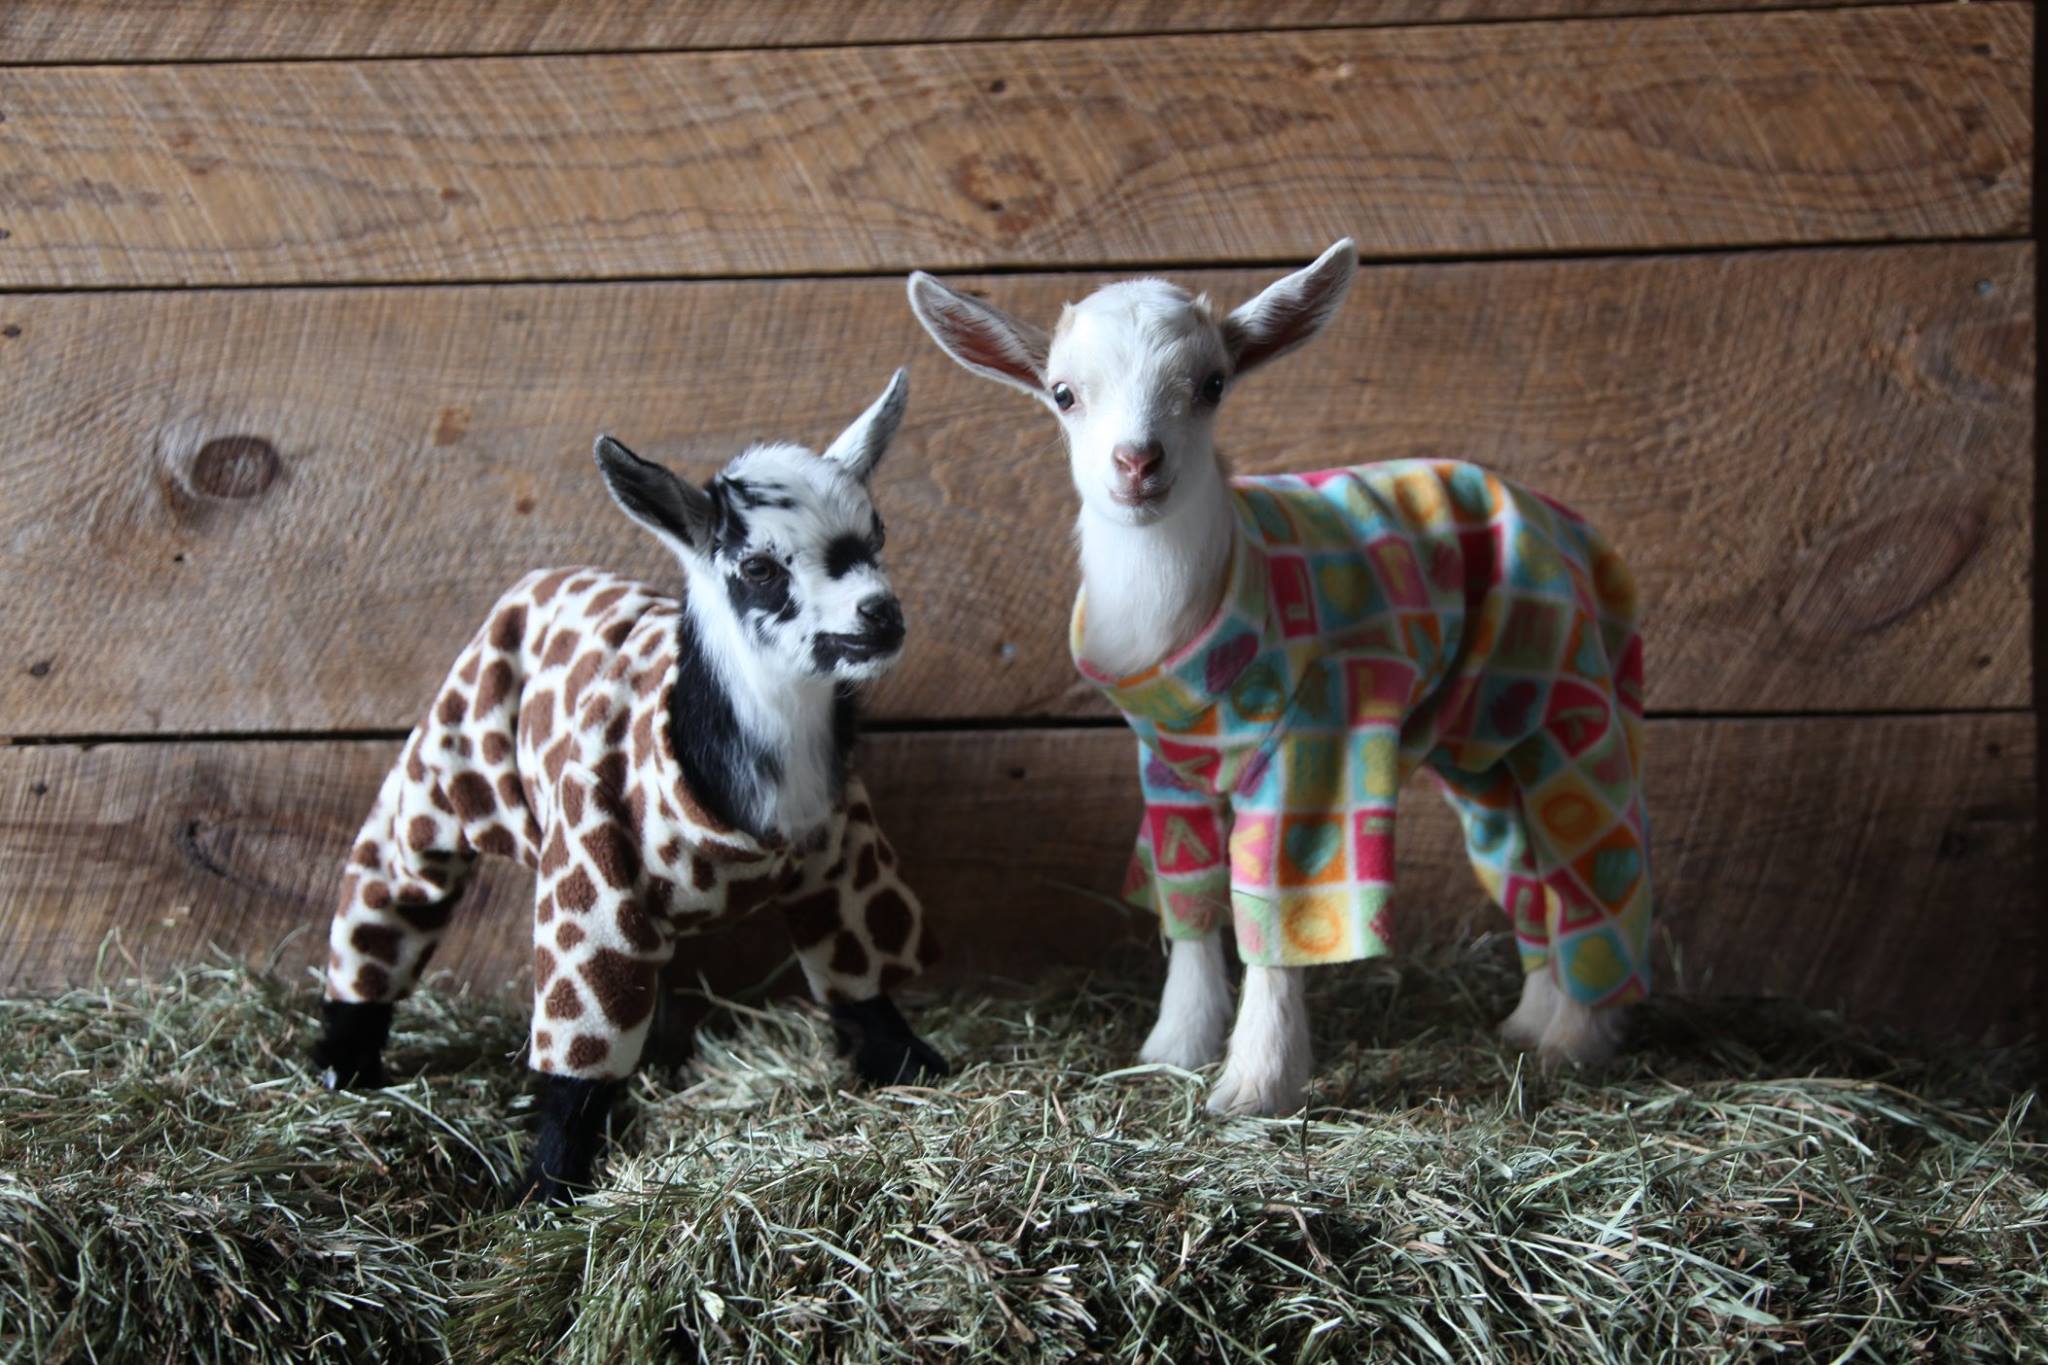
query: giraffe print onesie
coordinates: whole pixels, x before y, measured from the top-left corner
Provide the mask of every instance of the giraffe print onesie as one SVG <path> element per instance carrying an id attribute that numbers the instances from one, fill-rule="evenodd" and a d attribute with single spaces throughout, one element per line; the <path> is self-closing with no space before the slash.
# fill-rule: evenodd
<path id="1" fill-rule="evenodd" d="M 543 1073 L 596 1081 L 625 1077 L 637 1063 L 653 1012 L 658 975 L 679 937 L 773 901 L 779 901 L 811 991 L 822 1002 L 851 1005 L 887 992 L 935 958 L 933 941 L 856 777 L 826 824 L 798 846 L 775 836 L 757 839 L 706 810 L 687 785 L 669 732 L 681 603 L 640 583 L 593 569 L 536 571 L 503 597 L 456 665 L 386 779 L 347 863 L 331 932 L 326 995 L 337 1002 L 388 1003 L 407 995 L 430 958 L 480 853 L 517 858 L 536 873 L 531 1067 Z"/>

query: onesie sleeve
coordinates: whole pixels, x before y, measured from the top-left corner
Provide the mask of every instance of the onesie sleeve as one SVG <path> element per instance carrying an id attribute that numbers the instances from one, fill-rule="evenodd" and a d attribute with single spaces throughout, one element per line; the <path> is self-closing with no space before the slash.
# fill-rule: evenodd
<path id="1" fill-rule="evenodd" d="M 1186 784 L 1142 743 L 1138 746 L 1141 786 L 1146 804 L 1123 892 L 1127 902 L 1157 913 L 1163 935 L 1169 939 L 1200 939 L 1215 931 L 1228 916 L 1230 885 L 1227 845 L 1227 803 Z"/>

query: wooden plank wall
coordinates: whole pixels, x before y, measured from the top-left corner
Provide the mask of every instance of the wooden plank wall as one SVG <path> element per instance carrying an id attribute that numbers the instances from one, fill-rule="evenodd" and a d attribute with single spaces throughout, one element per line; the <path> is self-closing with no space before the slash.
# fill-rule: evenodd
<path id="1" fill-rule="evenodd" d="M 823 440 L 907 360 L 913 412 L 880 486 L 914 649 L 873 698 L 869 784 L 948 940 L 954 980 L 991 979 L 1145 943 L 1146 926 L 1108 906 L 1137 808 L 1127 740 L 1064 659 L 1070 493 L 1052 425 L 932 351 L 902 305 L 901 271 L 942 268 L 1019 311 L 1043 315 L 1116 273 L 1166 270 L 1229 300 L 1350 232 L 1364 273 L 1331 333 L 1233 398 L 1220 432 L 1240 468 L 1271 471 L 1438 452 L 1483 461 L 1581 505 L 1636 564 L 1650 615 L 1650 782 L 1669 956 L 1693 988 L 1781 991 L 1938 1030 L 2018 1032 L 2039 982 L 2031 588 L 2035 515 L 2032 7 L 2018 2 L 1840 5 L 1811 0 L 1357 0 L 728 4 L 19 0 L 0 21 L 0 575 L 0 988 L 40 988 L 189 961 L 214 945 L 295 971 L 312 961 L 335 865 L 400 735 L 494 595 L 529 566 L 573 561 L 661 574 L 661 553 L 610 509 L 587 464 L 598 428 L 699 471 L 757 436 Z M 1421 798 L 1403 825 L 1404 925 L 1413 939 L 1492 926 L 1441 813 Z M 459 981 L 496 985 L 518 971 L 521 873 L 488 878 L 444 958 Z M 781 951 L 764 925 L 726 933 L 688 964 L 732 985 L 770 970 Z"/>

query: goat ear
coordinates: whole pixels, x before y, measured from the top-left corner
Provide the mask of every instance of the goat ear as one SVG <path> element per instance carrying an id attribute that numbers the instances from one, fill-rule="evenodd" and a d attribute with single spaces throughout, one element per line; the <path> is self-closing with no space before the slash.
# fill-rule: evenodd
<path id="1" fill-rule="evenodd" d="M 643 460 L 610 435 L 602 435 L 595 440 L 594 456 L 608 489 L 615 501 L 630 517 L 682 551 L 702 553 L 709 547 L 714 511 L 709 493 L 686 482 L 662 465 Z"/>
<path id="2" fill-rule="evenodd" d="M 839 463 L 863 483 L 867 481 L 900 425 L 907 403 L 907 369 L 898 368 L 880 397 L 846 428 L 823 453 L 823 458 Z"/>
<path id="3" fill-rule="evenodd" d="M 1314 263 L 1272 284 L 1229 314 L 1221 327 L 1236 373 L 1241 374 L 1305 344 L 1330 320 L 1344 300 L 1358 265 L 1353 240 L 1347 237 L 1330 246 Z"/>
<path id="4" fill-rule="evenodd" d="M 1014 318 L 990 305 L 950 289 L 929 274 L 919 271 L 910 274 L 907 289 L 911 308 L 918 321 L 943 350 L 968 369 L 1043 399 L 1046 395 L 1044 373 L 1050 342 L 1044 330 Z"/>

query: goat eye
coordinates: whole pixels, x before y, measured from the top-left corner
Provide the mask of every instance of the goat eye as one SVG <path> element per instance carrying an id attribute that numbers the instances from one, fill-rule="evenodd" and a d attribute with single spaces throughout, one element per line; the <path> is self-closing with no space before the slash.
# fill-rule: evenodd
<path id="1" fill-rule="evenodd" d="M 1221 372 L 1209 374 L 1200 387 L 1200 397 L 1205 403 L 1214 404 L 1220 402 L 1225 386 L 1225 377 Z"/>
<path id="2" fill-rule="evenodd" d="M 750 582 L 757 584 L 768 582 L 779 572 L 780 567 L 771 555 L 752 555 L 741 563 L 740 568 L 741 575 Z"/>
<path id="3" fill-rule="evenodd" d="M 1058 409 L 1063 412 L 1070 410 L 1075 405 L 1075 395 L 1069 386 L 1064 383 L 1058 383 L 1052 387 L 1051 394 Z"/>

